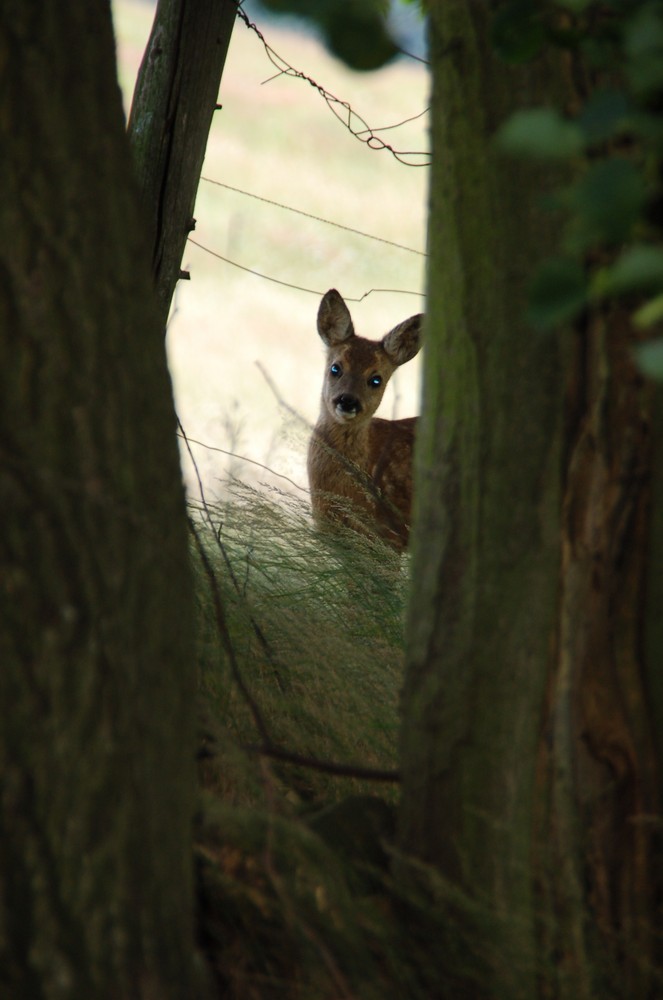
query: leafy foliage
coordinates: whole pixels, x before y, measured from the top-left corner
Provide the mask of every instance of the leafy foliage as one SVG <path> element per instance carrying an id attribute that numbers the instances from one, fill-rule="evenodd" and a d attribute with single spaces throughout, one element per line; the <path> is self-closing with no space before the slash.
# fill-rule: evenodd
<path id="1" fill-rule="evenodd" d="M 516 63 L 526 61 L 538 54 L 545 42 L 546 34 L 544 19 L 544 11 L 542 7 L 527 0 L 510 0 L 500 7 L 493 20 L 492 40 L 494 48 L 501 57 L 507 61 Z"/>
<path id="2" fill-rule="evenodd" d="M 663 340 L 659 339 L 649 343 L 637 346 L 636 353 L 640 366 L 643 372 L 648 375 L 659 380 L 663 380 Z"/>
<path id="3" fill-rule="evenodd" d="M 571 115 L 556 108 L 531 108 L 517 112 L 501 127 L 497 143 L 510 155 L 569 164 L 575 180 L 558 195 L 557 208 L 565 213 L 566 223 L 561 256 L 546 263 L 532 282 L 529 313 L 532 323 L 546 329 L 571 320 L 587 307 L 618 299 L 632 307 L 636 323 L 652 335 L 663 317 L 663 250 L 661 246 L 663 219 L 662 165 L 663 143 L 663 3 L 658 0 L 612 0 L 606 4 L 588 0 L 509 0 L 500 6 L 493 21 L 493 42 L 500 56 L 511 64 L 534 58 L 546 47 L 564 51 L 572 65 L 582 65 L 587 82 L 585 102 Z M 639 353 L 640 363 L 658 356 L 658 350 L 648 348 Z M 659 375 L 661 366 L 650 360 L 646 365 L 647 374 Z"/>
<path id="4" fill-rule="evenodd" d="M 563 159 L 581 152 L 583 147 L 582 132 L 577 123 L 566 120 L 557 110 L 546 108 L 535 108 L 517 112 L 505 123 L 500 134 L 500 141 L 503 148 L 512 154 L 535 159 Z"/>
<path id="5" fill-rule="evenodd" d="M 556 326 L 574 317 L 585 303 L 586 291 L 584 270 L 578 260 L 572 257 L 554 257 L 545 262 L 533 279 L 530 289 L 530 310 L 529 317 L 533 325 L 548 327 Z"/>
<path id="6" fill-rule="evenodd" d="M 265 6 L 274 13 L 291 14 L 307 18 L 317 26 L 329 50 L 353 69 L 363 71 L 375 70 L 389 62 L 399 51 L 388 30 L 386 16 L 389 5 L 385 0 L 363 0 L 359 2 L 340 4 L 334 0 L 263 0 Z"/>

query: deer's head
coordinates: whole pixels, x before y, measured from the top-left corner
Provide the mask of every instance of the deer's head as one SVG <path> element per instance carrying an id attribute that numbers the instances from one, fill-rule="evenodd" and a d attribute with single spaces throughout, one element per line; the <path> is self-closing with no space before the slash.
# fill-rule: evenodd
<path id="1" fill-rule="evenodd" d="M 423 315 L 415 315 L 396 326 L 379 342 L 356 336 L 348 308 L 340 294 L 333 288 L 324 295 L 319 308 L 317 322 L 318 333 L 327 347 L 327 366 L 322 390 L 323 405 L 333 421 L 342 424 L 353 422 L 360 424 L 370 420 L 380 404 L 387 384 L 396 368 L 410 360 L 417 354 L 421 345 L 420 333 Z"/>

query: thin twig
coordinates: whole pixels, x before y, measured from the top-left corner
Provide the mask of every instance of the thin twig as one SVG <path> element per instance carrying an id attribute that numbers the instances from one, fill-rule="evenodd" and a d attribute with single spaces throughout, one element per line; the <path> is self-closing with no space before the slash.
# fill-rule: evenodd
<path id="1" fill-rule="evenodd" d="M 215 573 L 195 526 L 189 517 L 188 522 L 190 531 L 194 539 L 198 553 L 210 586 L 218 631 L 223 643 L 230 664 L 233 677 L 252 715 L 256 728 L 264 742 L 269 747 L 272 743 L 264 719 L 256 701 L 247 686 L 240 670 L 230 636 L 226 620 L 218 584 Z"/>
<path id="2" fill-rule="evenodd" d="M 217 446 L 213 446 L 187 436 L 181 430 L 178 436 L 186 441 L 190 457 L 191 457 L 191 452 L 188 446 L 191 444 L 197 445 L 209 451 L 220 453 L 232 458 L 236 458 L 243 462 L 254 465 L 269 473 L 273 476 L 284 480 L 300 491 L 309 494 L 308 488 L 302 486 L 287 476 L 258 461 L 242 455 Z"/>
<path id="3" fill-rule="evenodd" d="M 312 756 L 298 754 L 275 746 L 271 744 L 260 746 L 250 744 L 241 746 L 245 752 L 266 757 L 320 772 L 334 775 L 362 780 L 389 783 L 400 783 L 401 775 L 398 770 L 382 769 L 373 768 L 355 764 L 343 764 L 338 762 L 321 760 Z"/>
<path id="4" fill-rule="evenodd" d="M 190 445 L 190 441 L 181 422 L 178 417 L 179 435 L 184 441 L 197 478 L 202 509 L 227 569 L 232 583 L 239 597 L 244 597 L 241 590 L 230 559 L 220 537 L 220 528 L 217 530 L 212 518 L 211 512 L 208 506 L 200 473 Z M 270 646 L 261 627 L 250 612 L 249 620 L 256 636 L 267 657 L 280 690 L 284 691 L 285 687 Z M 224 449 L 213 449 L 222 451 Z"/>

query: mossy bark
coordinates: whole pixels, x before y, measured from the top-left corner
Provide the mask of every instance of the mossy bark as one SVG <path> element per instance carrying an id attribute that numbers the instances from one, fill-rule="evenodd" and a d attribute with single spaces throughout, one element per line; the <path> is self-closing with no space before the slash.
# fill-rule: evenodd
<path id="1" fill-rule="evenodd" d="M 0 820 L 0 994 L 18 998 L 180 998 L 194 996 L 191 831 L 194 793 L 194 697 L 191 598 L 184 501 L 176 446 L 174 410 L 132 163 L 115 69 L 111 11 L 106 4 L 51 4 L 38 0 L 5 4 L 0 15 L 2 202 L 0 213 L 0 507 L 3 523 L 0 545 L 0 713 L 0 773 L 2 777 Z"/>
<path id="2" fill-rule="evenodd" d="M 221 78 L 237 10 L 237 0 L 159 0 L 151 33 L 138 76 L 128 126 L 152 247 L 152 263 L 160 316 L 165 329 L 172 298 L 179 277 L 182 258 L 188 235 L 195 226 L 193 211 L 209 132 L 216 105 Z"/>
<path id="3" fill-rule="evenodd" d="M 417 446 L 412 586 L 408 628 L 408 663 L 403 695 L 401 846 L 448 878 L 456 917 L 464 897 L 469 950 L 483 970 L 472 996 L 598 996 L 607 959 L 616 989 L 625 997 L 634 981 L 633 952 L 652 967 L 650 939 L 655 877 L 650 818 L 657 814 L 656 767 L 644 677 L 642 612 L 646 566 L 661 553 L 649 553 L 647 393 L 628 360 L 629 332 L 618 316 L 593 317 L 573 332 L 543 336 L 524 321 L 527 282 L 538 262 L 555 250 L 557 219 L 543 207 L 543 197 L 561 181 L 551 170 L 499 157 L 492 138 L 497 127 L 518 107 L 573 102 L 578 73 L 558 52 L 514 68 L 498 61 L 489 39 L 490 6 L 465 0 L 439 0 L 431 5 L 433 88 L 428 302 L 423 412 Z"/>

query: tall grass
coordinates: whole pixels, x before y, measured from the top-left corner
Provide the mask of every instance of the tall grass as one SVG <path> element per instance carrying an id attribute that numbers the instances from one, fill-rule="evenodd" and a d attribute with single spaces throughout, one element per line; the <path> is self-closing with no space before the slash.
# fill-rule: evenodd
<path id="1" fill-rule="evenodd" d="M 362 768 L 386 772 L 397 768 L 398 701 L 403 669 L 403 612 L 409 563 L 381 543 L 348 531 L 320 533 L 311 522 L 307 505 L 288 494 L 265 494 L 235 482 L 221 504 L 198 504 L 193 511 L 195 563 L 198 575 L 202 802 L 196 834 L 200 940 L 216 980 L 216 994 L 236 1000 L 340 1000 L 427 1000 L 431 997 L 506 997 L 525 1000 L 537 960 L 524 927 L 522 954 L 509 963 L 500 948 L 502 923 L 514 916 L 497 912 L 480 885 L 468 893 L 419 860 L 400 856 L 394 838 L 397 783 L 362 778 Z M 353 776 L 318 767 L 321 762 L 353 767 Z M 543 979 L 551 971 L 540 958 Z"/>
<path id="2" fill-rule="evenodd" d="M 380 543 L 346 531 L 320 535 L 311 522 L 306 505 L 288 493 L 264 494 L 235 482 L 223 504 L 199 506 L 195 514 L 197 542 L 200 684 L 206 718 L 216 720 L 216 739 L 238 748 L 268 743 L 272 748 L 303 757 L 365 768 L 395 769 L 399 695 L 403 663 L 402 619 L 407 573 L 407 564 Z M 365 781 L 281 762 L 272 766 L 289 801 L 332 801 L 349 792 L 366 792 L 374 787 Z M 247 804 L 255 801 L 255 791 L 230 767 L 221 790 L 226 800 Z"/>
<path id="3" fill-rule="evenodd" d="M 396 785 L 319 769 L 320 762 L 361 769 L 394 770 L 397 764 L 398 699 L 403 667 L 402 619 L 408 564 L 380 543 L 349 532 L 320 533 L 312 524 L 306 505 L 286 493 L 263 494 L 235 482 L 222 504 L 198 504 L 192 511 L 199 616 L 198 645 L 202 729 L 200 759 L 204 795 L 197 832 L 201 939 L 225 995 L 240 997 L 334 997 L 355 995 L 383 997 L 385 984 L 370 941 L 388 931 L 375 898 L 384 878 Z M 291 755 L 294 762 L 256 752 L 267 749 Z"/>

